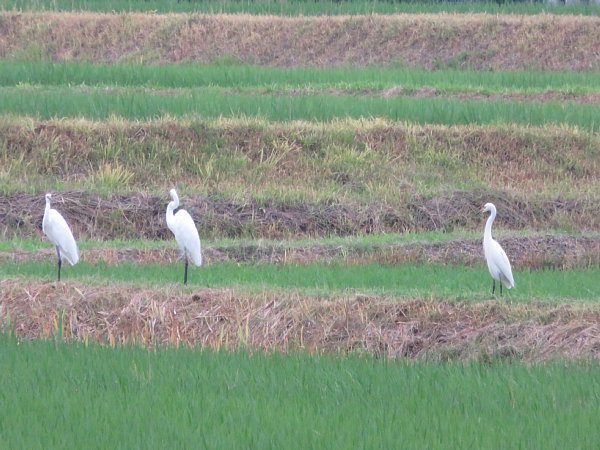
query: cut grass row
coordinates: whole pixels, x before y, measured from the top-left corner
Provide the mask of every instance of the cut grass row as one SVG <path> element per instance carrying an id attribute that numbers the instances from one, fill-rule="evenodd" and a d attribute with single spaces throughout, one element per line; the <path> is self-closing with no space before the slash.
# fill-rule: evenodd
<path id="1" fill-rule="evenodd" d="M 22 86 L 0 88 L 0 114 L 12 114 L 33 116 L 39 119 L 49 119 L 59 117 L 82 117 L 94 119 L 105 119 L 112 116 L 141 120 L 167 116 L 233 117 L 253 116 L 275 121 L 307 120 L 312 121 L 329 121 L 339 118 L 370 118 L 377 117 L 422 124 L 519 124 L 536 126 L 558 124 L 570 125 L 593 131 L 597 129 L 600 115 L 600 105 L 593 105 L 552 102 L 538 103 L 499 100 L 493 101 L 398 97 L 390 98 L 364 97 L 318 94 L 301 96 L 264 94 L 256 95 L 229 92 L 213 87 L 191 89 L 183 95 L 167 91 L 140 91 L 135 89 L 73 88 L 58 87 L 36 88 Z"/>
<path id="2" fill-rule="evenodd" d="M 371 67 L 317 68 L 313 67 L 283 68 L 242 65 L 233 61 L 224 60 L 215 64 L 175 64 L 145 65 L 123 64 L 94 64 L 82 62 L 29 62 L 2 60 L 0 64 L 0 86 L 14 86 L 21 84 L 48 86 L 126 86 L 156 88 L 185 88 L 215 86 L 236 88 L 249 87 L 277 90 L 304 88 L 339 88 L 350 92 L 361 90 L 380 90 L 399 86 L 408 91 L 431 86 L 441 92 L 475 91 L 485 93 L 500 93 L 513 92 L 536 93 L 551 91 L 579 94 L 597 92 L 600 88 L 600 74 L 591 72 L 437 70 L 433 71 L 413 68 Z"/>
<path id="3" fill-rule="evenodd" d="M 597 422 L 597 404 L 600 393 L 600 372 L 597 363 L 525 365 L 519 364 L 438 364 L 382 361 L 369 358 L 337 358 L 299 354 L 274 355 L 201 351 L 184 348 L 150 351 L 135 347 L 104 348 L 93 344 L 68 344 L 52 341 L 21 342 L 3 335 L 0 339 L 0 359 L 4 364 L 0 376 L 0 398 L 9 406 L 0 412 L 0 446 L 7 448 L 66 448 L 74 443 L 85 448 L 161 448 L 168 447 L 245 448 L 393 448 L 399 445 L 408 448 L 516 448 L 522 446 L 545 448 L 593 448 L 600 438 Z"/>
<path id="4" fill-rule="evenodd" d="M 395 295 L 404 298 L 438 298 L 471 301 L 480 301 L 490 298 L 492 281 L 483 261 L 479 267 L 404 264 L 397 266 L 373 264 L 356 265 L 324 264 L 288 265 L 244 264 L 228 263 L 208 265 L 198 269 L 191 269 L 189 282 L 192 287 L 231 288 L 251 291 L 278 290 L 295 290 L 312 295 L 325 295 L 342 292 L 352 292 Z M 600 300 L 600 286 L 597 281 L 600 274 L 600 269 L 596 268 L 558 271 L 554 270 L 531 271 L 515 268 L 514 273 L 517 288 L 511 291 L 505 290 L 506 301 L 526 302 L 539 300 L 556 302 L 570 300 L 595 302 Z M 183 283 L 183 263 L 179 261 L 168 265 L 123 263 L 115 265 L 80 263 L 73 267 L 63 267 L 62 280 L 82 280 L 89 283 L 133 283 L 150 286 Z M 56 279 L 56 262 L 53 256 L 44 261 L 4 262 L 0 264 L 0 272 L 7 277 L 21 277 L 52 281 Z"/>
<path id="5" fill-rule="evenodd" d="M 555 14 L 600 15 L 600 7 L 587 2 L 565 5 L 549 5 L 543 2 L 533 2 L 509 1 L 505 2 L 477 1 L 454 2 L 431 0 L 405 1 L 350 0 L 343 1 L 321 0 L 317 1 L 289 0 L 284 2 L 273 0 L 254 0 L 250 1 L 230 0 L 177 1 L 173 0 L 55 0 L 51 2 L 39 0 L 0 0 L 0 10 L 51 11 L 139 12 L 182 13 L 196 12 L 237 14 L 242 13 L 272 15 L 335 15 L 425 13 L 478 13 L 501 14 Z"/>
<path id="6" fill-rule="evenodd" d="M 436 298 L 411 297 L 351 291 L 322 293 L 314 293 L 293 289 L 251 291 L 243 288 L 182 288 L 181 284 L 143 285 L 132 283 L 69 281 L 59 283 L 15 277 L 1 280 L 0 301 L 2 308 L 1 322 L 5 329 L 24 339 L 45 339 L 59 336 L 67 340 L 100 342 L 109 345 L 136 343 L 150 347 L 158 345 L 183 345 L 235 350 L 241 347 L 259 351 L 303 351 L 333 354 L 365 354 L 394 358 L 412 358 L 437 362 L 460 361 L 520 360 L 531 362 L 553 360 L 580 360 L 595 357 L 600 340 L 595 330 L 599 319 L 600 305 L 597 301 L 576 301 L 565 299 L 554 301 L 511 301 L 507 298 L 484 298 L 480 301 L 460 301 Z"/>

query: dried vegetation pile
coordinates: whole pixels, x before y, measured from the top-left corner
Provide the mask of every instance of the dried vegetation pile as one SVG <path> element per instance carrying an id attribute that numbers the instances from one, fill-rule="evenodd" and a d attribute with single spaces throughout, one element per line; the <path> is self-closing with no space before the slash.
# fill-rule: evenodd
<path id="1" fill-rule="evenodd" d="M 481 205 L 488 201 L 494 201 L 504 213 L 499 223 L 514 229 L 559 226 L 567 213 L 571 223 L 583 230 L 600 229 L 600 203 L 583 200 L 551 201 L 526 203 L 507 196 L 482 192 L 467 192 L 461 191 L 429 199 L 418 196 L 394 208 L 379 204 L 367 205 L 340 203 L 306 204 L 302 203 L 292 204 L 250 201 L 244 203 L 200 197 L 186 199 L 186 209 L 197 218 L 204 237 L 253 238 L 267 238 L 314 237 L 336 235 L 341 236 L 412 231 L 452 230 L 456 228 L 479 228 L 482 222 Z M 112 195 L 107 198 L 85 192 L 65 192 L 56 195 L 55 206 L 67 217 L 78 236 L 94 239 L 165 239 L 170 238 L 164 217 L 167 200 L 163 198 L 146 194 Z M 7 236 L 15 235 L 22 237 L 41 236 L 41 224 L 44 208 L 43 196 L 26 194 L 9 194 L 0 197 L 0 234 Z"/>
<path id="2" fill-rule="evenodd" d="M 293 294 L 264 294 L 258 297 L 240 295 L 230 290 L 202 289 L 191 294 L 175 289 L 152 290 L 120 286 L 91 287 L 72 284 L 31 284 L 25 288 L 21 280 L 3 280 L 0 285 L 0 317 L 19 337 L 41 338 L 59 335 L 68 340 L 95 340 L 112 345 L 133 342 L 148 345 L 200 345 L 215 348 L 235 348 L 239 346 L 268 351 L 306 350 L 311 352 L 354 353 L 367 352 L 381 356 L 441 360 L 489 360 L 497 358 L 512 358 L 535 361 L 557 358 L 584 358 L 600 356 L 600 312 L 590 307 L 554 306 L 546 304 L 514 305 L 492 301 L 476 305 L 423 300 L 400 301 L 392 298 L 356 295 L 342 298 L 302 298 Z"/>

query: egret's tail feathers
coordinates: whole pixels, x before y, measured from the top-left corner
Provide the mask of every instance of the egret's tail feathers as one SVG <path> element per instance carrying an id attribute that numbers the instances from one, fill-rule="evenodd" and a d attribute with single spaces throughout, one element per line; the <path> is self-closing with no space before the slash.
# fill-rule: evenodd
<path id="1" fill-rule="evenodd" d="M 63 253 L 64 258 L 69 262 L 71 266 L 72 266 L 78 263 L 79 259 L 79 255 L 76 253 L 71 255 L 65 254 Z"/>
<path id="2" fill-rule="evenodd" d="M 60 246 L 60 254 L 62 258 L 68 261 L 71 266 L 76 265 L 79 260 L 79 252 L 77 246 L 74 239 Z"/>
<path id="3" fill-rule="evenodd" d="M 181 257 L 183 258 L 187 256 L 187 259 L 196 266 L 201 266 L 202 264 L 202 255 L 201 248 L 189 249 L 189 248 L 182 251 Z"/>
<path id="4" fill-rule="evenodd" d="M 512 276 L 509 278 L 503 275 L 501 276 L 501 280 L 503 284 L 506 288 L 510 289 L 515 287 L 515 284 L 513 279 Z"/>
<path id="5" fill-rule="evenodd" d="M 192 253 L 191 258 L 192 260 L 195 265 L 199 267 L 200 266 L 202 265 L 202 256 L 201 252 L 197 252 L 193 254 Z"/>

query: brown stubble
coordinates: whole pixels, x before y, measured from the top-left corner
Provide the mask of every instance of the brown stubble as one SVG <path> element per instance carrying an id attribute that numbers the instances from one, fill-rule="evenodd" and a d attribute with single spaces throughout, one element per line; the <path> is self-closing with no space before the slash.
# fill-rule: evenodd
<path id="1" fill-rule="evenodd" d="M 85 286 L 73 283 L 27 283 L 26 287 L 20 279 L 9 279 L 1 281 L 0 302 L 4 326 L 21 338 L 29 339 L 59 336 L 66 340 L 97 341 L 111 346 L 132 343 L 153 347 L 157 345 L 181 345 L 231 349 L 243 347 L 251 351 L 307 351 L 311 353 L 365 353 L 377 356 L 443 360 L 474 360 L 487 361 L 497 358 L 509 358 L 532 362 L 551 359 L 580 359 L 598 356 L 600 311 L 594 306 L 554 305 L 545 303 L 515 304 L 492 300 L 474 304 L 421 299 L 403 299 L 384 296 L 353 294 L 323 298 L 304 296 L 295 292 L 250 294 L 228 289 L 196 289 L 190 292 L 174 286 L 151 289 L 122 285 Z"/>
<path id="2" fill-rule="evenodd" d="M 531 16 L 471 14 L 426 14 L 381 16 L 289 17 L 238 15 L 166 14 L 27 13 L 3 12 L 0 24 L 0 58 L 18 57 L 58 61 L 79 60 L 101 62 L 133 61 L 161 63 L 192 60 L 208 62 L 224 58 L 230 58 L 248 63 L 276 66 L 354 66 L 399 64 L 415 67 L 467 67 L 483 69 L 597 70 L 600 66 L 600 59 L 596 50 L 600 37 L 600 17 L 541 15 Z"/>

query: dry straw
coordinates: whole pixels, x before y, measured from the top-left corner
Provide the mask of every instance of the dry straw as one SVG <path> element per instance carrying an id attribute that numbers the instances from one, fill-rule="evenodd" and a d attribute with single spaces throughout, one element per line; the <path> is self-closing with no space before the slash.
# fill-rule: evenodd
<path id="1" fill-rule="evenodd" d="M 377 356 L 443 360 L 486 360 L 506 357 L 534 361 L 556 358 L 578 358 L 598 357 L 600 346 L 599 309 L 588 306 L 563 305 L 558 307 L 545 304 L 515 305 L 493 301 L 480 304 L 451 303 L 437 300 L 403 300 L 382 296 L 355 295 L 323 298 L 303 297 L 296 293 L 239 294 L 229 289 L 200 289 L 188 294 L 178 288 L 148 289 L 126 286 L 85 286 L 77 284 L 32 283 L 25 287 L 21 280 L 5 280 L 0 283 L 0 315 L 3 325 L 22 338 L 47 338 L 59 335 L 68 340 L 94 340 L 110 345 L 137 343 L 151 347 L 155 345 L 183 345 L 233 349 L 243 347 L 253 350 L 286 352 L 297 351 L 336 353 L 368 353 Z"/>

